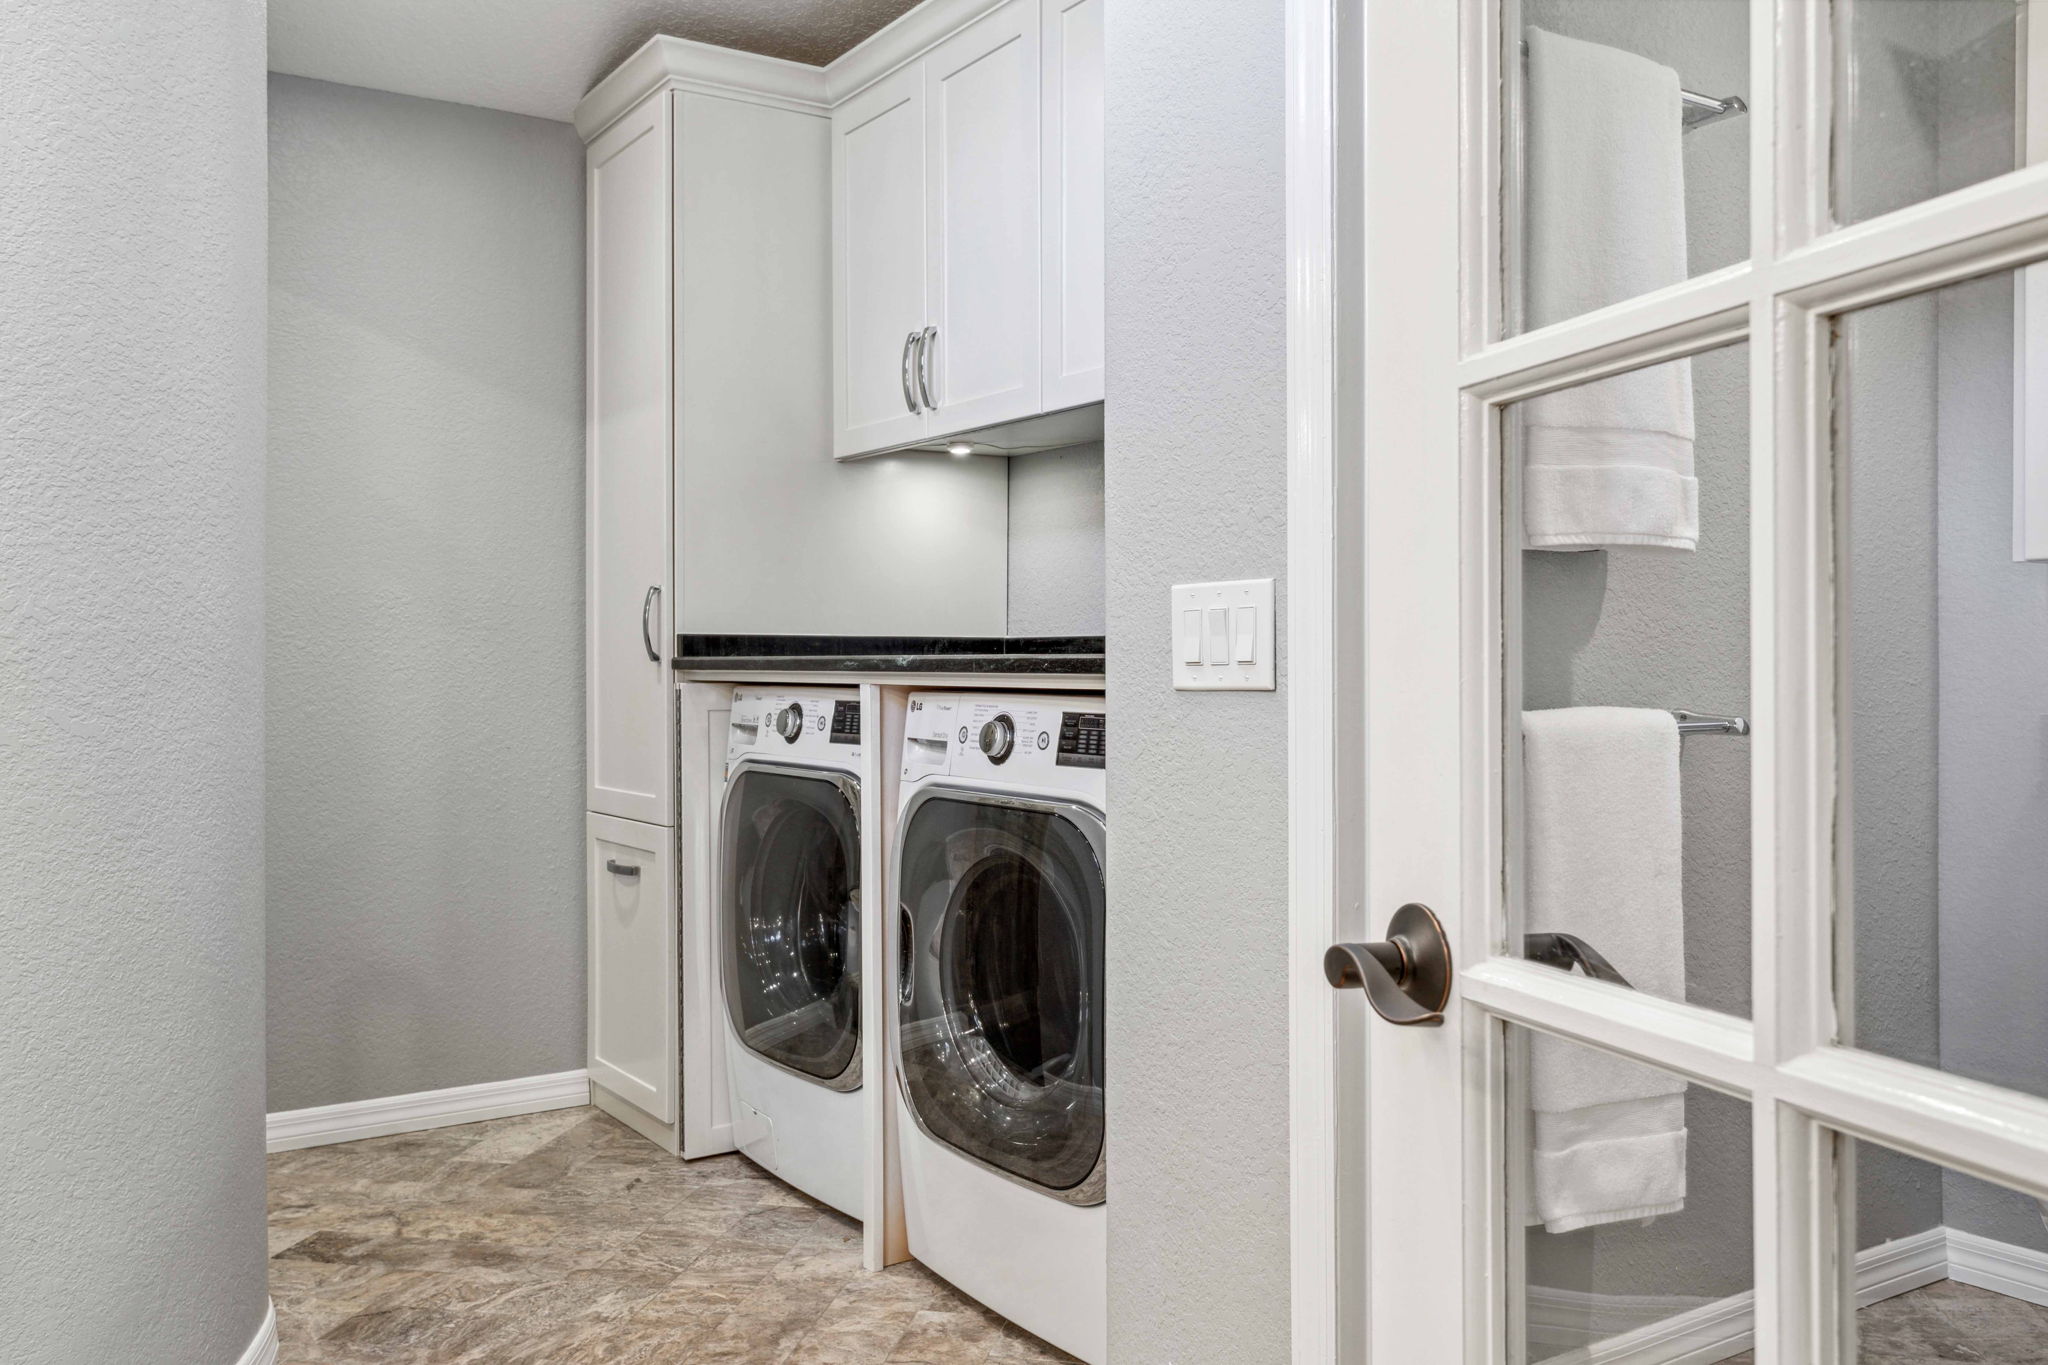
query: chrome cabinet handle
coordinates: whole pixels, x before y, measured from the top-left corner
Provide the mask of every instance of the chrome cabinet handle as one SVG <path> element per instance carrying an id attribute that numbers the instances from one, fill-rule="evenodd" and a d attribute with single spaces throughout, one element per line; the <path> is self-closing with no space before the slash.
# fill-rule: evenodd
<path id="1" fill-rule="evenodd" d="M 616 860 L 608 859 L 606 865 L 608 871 L 615 875 L 623 877 L 638 877 L 641 870 L 638 865 L 624 864 Z"/>
<path id="2" fill-rule="evenodd" d="M 1400 908 L 1389 923 L 1387 940 L 1362 944 L 1339 943 L 1328 949 L 1324 959 L 1325 976 L 1331 986 L 1340 989 L 1363 988 L 1374 1011 L 1391 1024 L 1430 1027 L 1443 1024 L 1443 1007 L 1449 1000 L 1452 971 L 1449 942 L 1437 918 L 1427 907 L 1412 902 Z"/>
<path id="3" fill-rule="evenodd" d="M 643 642 L 650 661 L 661 662 L 661 656 L 652 640 L 650 622 L 651 612 L 660 595 L 659 585 L 649 587 L 643 602 L 642 626 L 643 634 Z"/>
<path id="4" fill-rule="evenodd" d="M 914 413 L 919 411 L 916 397 L 912 385 L 912 347 L 919 341 L 921 334 L 914 330 L 906 335 L 903 345 L 900 366 L 900 379 L 903 397 L 908 410 Z"/>
<path id="5" fill-rule="evenodd" d="M 935 412 L 938 406 L 933 396 L 932 367 L 938 332 L 937 326 L 928 326 L 919 334 L 917 375 L 919 388 L 924 407 Z"/>

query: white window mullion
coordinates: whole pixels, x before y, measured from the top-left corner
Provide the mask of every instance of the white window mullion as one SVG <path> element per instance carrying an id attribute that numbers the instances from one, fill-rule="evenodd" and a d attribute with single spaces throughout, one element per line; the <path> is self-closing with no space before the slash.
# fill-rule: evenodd
<path id="1" fill-rule="evenodd" d="M 1889 295 L 1881 288 L 1861 293 L 1828 286 L 1860 275 L 1882 280 L 1888 271 L 1898 278 L 1888 293 L 1912 292 L 1934 281 L 2003 268 L 2044 250 L 2043 220 L 2048 217 L 2048 161 L 1931 199 L 1792 247 L 1779 262 L 1779 291 L 1798 291 L 1805 302 L 1827 301 L 1834 308 L 1861 306 Z"/>
<path id="2" fill-rule="evenodd" d="M 1465 998 L 1499 1018 L 1575 1040 L 1579 1039 L 1738 1095 L 1747 1094 L 1757 1080 L 1751 1025 L 1736 1017 L 1610 985 L 1517 958 L 1497 957 L 1475 962 L 1460 974 Z"/>
<path id="3" fill-rule="evenodd" d="M 1458 367 L 1459 386 L 1505 403 L 1542 389 L 1564 387 L 1617 371 L 1744 338 L 1744 307 L 1753 292 L 1749 264 L 1739 264 L 1499 342 L 1467 357 Z"/>
<path id="4" fill-rule="evenodd" d="M 1467 150 L 1462 159 L 1462 272 L 1467 284 L 1460 291 L 1460 350 L 1469 355 L 1503 334 L 1509 311 L 1519 312 L 1519 258 L 1509 250 L 1519 250 L 1519 142 L 1511 149 L 1504 145 L 1502 23 L 1518 21 L 1520 0 L 1467 0 L 1460 8 L 1462 142 Z"/>
<path id="5" fill-rule="evenodd" d="M 1750 346 L 1752 743 L 1752 1011 L 1757 1059 L 1764 1074 L 1752 1096 L 1754 1255 L 1757 1319 L 1756 1358 L 1763 1365 L 1813 1358 L 1815 1292 L 1822 1282 L 1812 1269 L 1818 1199 L 1809 1147 L 1811 1126 L 1780 1104 L 1772 1070 L 1785 1054 L 1787 987 L 1802 975 L 1780 952 L 1786 931 L 1796 926 L 1801 897 L 1785 895 L 1785 862 L 1799 858 L 1801 796 L 1798 723 L 1782 677 L 1802 651 L 1805 611 L 1785 615 L 1805 547 L 1799 497 L 1783 498 L 1789 470 L 1800 465 L 1797 423 L 1786 423 L 1785 406 L 1800 402 L 1800 384 L 1781 384 L 1789 369 L 1782 348 L 1797 342 L 1777 329 L 1776 266 L 1784 249 L 1808 240 L 1818 227 L 1811 184 L 1825 141 L 1816 144 L 1806 123 L 1812 111 L 1813 12 L 1826 8 L 1797 0 L 1751 0 L 1750 205 L 1751 213 Z"/>
<path id="6" fill-rule="evenodd" d="M 1838 1128 L 1920 1158 L 2048 1199 L 2048 1100 L 1905 1061 L 1849 1050 L 1831 1048 L 1784 1064 L 1772 1080 L 1786 1101 Z"/>

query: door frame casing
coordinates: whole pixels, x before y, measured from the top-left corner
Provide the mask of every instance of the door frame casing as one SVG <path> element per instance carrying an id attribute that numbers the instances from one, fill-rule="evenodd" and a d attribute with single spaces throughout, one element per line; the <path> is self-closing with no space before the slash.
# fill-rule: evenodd
<path id="1" fill-rule="evenodd" d="M 1362 1202 L 1343 1179 L 1364 1134 L 1344 1117 L 1362 1114 L 1362 1021 L 1348 1017 L 1321 973 L 1322 952 L 1345 934 L 1346 882 L 1355 880 L 1336 839 L 1341 809 L 1357 810 L 1362 773 L 1351 759 L 1362 698 L 1356 470 L 1341 470 L 1340 439 L 1357 435 L 1358 377 L 1343 364 L 1357 355 L 1345 332 L 1361 320 L 1359 285 L 1363 221 L 1355 181 L 1339 154 L 1360 150 L 1361 104 L 1354 50 L 1362 40 L 1363 14 L 1355 0 L 1285 0 L 1286 154 L 1287 520 L 1285 644 L 1287 663 L 1291 1359 L 1310 1365 L 1360 1358 L 1363 1326 L 1344 1311 L 1339 1264 L 1363 1252 Z"/>

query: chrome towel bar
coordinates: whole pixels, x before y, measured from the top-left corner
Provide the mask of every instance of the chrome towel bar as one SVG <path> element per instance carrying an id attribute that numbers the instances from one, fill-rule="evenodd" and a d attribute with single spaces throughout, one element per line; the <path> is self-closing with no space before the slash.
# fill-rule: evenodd
<path id="1" fill-rule="evenodd" d="M 1679 710 L 1670 713 L 1676 718 L 1678 731 L 1681 736 L 1716 734 L 1721 735 L 1746 736 L 1751 733 L 1749 722 L 1745 718 L 1732 716 L 1718 716 Z"/>

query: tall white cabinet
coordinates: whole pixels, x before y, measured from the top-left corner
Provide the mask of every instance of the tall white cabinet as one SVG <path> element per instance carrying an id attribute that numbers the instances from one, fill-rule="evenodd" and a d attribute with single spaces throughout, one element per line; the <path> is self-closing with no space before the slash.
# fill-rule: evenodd
<path id="1" fill-rule="evenodd" d="M 586 532 L 587 1005 L 585 1049 L 596 1101 L 671 1150 L 677 1149 L 679 1107 L 677 946 L 674 929 L 676 696 L 671 669 L 676 608 L 673 505 L 675 373 L 671 348 L 676 143 L 673 96 L 663 91 L 638 103 L 587 145 L 587 333 Z"/>

